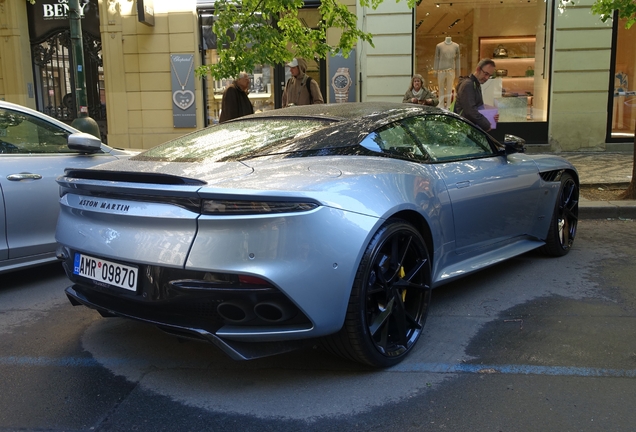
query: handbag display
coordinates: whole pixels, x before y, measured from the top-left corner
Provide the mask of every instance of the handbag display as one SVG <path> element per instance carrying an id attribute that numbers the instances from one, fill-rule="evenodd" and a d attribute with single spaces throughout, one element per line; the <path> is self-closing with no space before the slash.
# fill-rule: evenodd
<path id="1" fill-rule="evenodd" d="M 534 68 L 533 70 L 532 66 L 528 66 L 527 70 L 525 72 L 525 76 L 528 77 L 533 77 L 534 75 Z"/>
<path id="2" fill-rule="evenodd" d="M 493 58 L 504 58 L 508 57 L 508 50 L 501 44 L 499 44 L 495 49 L 493 53 Z"/>
<path id="3" fill-rule="evenodd" d="M 497 69 L 496 72 L 496 76 L 499 76 L 504 77 L 508 75 L 508 70 L 506 69 Z"/>

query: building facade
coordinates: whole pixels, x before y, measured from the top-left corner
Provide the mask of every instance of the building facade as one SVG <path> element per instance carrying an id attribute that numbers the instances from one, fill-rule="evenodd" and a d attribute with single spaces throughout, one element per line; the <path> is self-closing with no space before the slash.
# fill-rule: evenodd
<path id="1" fill-rule="evenodd" d="M 347 58 L 335 56 L 324 60 L 310 61 L 308 73 L 319 82 L 326 101 L 401 101 L 414 72 L 423 75 L 427 86 L 440 94 L 441 106 L 450 107 L 460 77 L 469 75 L 482 57 L 494 58 L 498 74 L 484 85 L 484 101 L 500 110 L 500 122 L 493 135 L 501 140 L 506 132 L 524 136 L 530 144 L 549 144 L 550 151 L 601 151 L 631 148 L 636 120 L 636 40 L 618 19 L 603 22 L 589 11 L 593 0 L 570 3 L 560 0 L 484 0 L 452 1 L 423 0 L 412 10 L 403 2 L 384 1 L 377 9 L 362 7 L 353 0 L 344 1 L 357 15 L 360 28 L 373 34 L 374 46 L 361 42 Z M 228 82 L 198 78 L 193 71 L 202 64 L 216 61 L 216 45 L 210 30 L 214 19 L 213 2 L 198 0 L 79 0 L 84 11 L 83 28 L 90 116 L 97 118 L 107 144 L 117 147 L 146 149 L 217 121 L 221 94 Z M 74 116 L 72 60 L 68 54 L 66 0 L 37 0 L 33 6 L 25 0 L 0 0 L 0 99 L 23 104 L 65 120 Z M 280 95 L 288 73 L 282 65 L 259 65 L 252 73 L 253 80 L 250 97 L 257 111 L 280 108 Z M 319 23 L 318 3 L 307 2 L 299 17 L 310 28 Z M 351 83 L 344 96 L 334 85 L 333 76 L 344 67 L 350 75 Z M 328 31 L 328 40 L 335 41 L 339 36 L 337 28 Z"/>

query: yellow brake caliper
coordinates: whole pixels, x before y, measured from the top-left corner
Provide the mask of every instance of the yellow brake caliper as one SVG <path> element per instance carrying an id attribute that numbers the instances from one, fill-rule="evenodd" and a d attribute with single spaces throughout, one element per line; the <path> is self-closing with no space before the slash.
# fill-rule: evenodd
<path id="1" fill-rule="evenodd" d="M 401 266 L 399 272 L 399 278 L 402 279 L 405 277 L 405 272 L 403 266 Z M 406 289 L 405 288 L 402 292 L 402 301 L 405 302 L 406 293 Z"/>

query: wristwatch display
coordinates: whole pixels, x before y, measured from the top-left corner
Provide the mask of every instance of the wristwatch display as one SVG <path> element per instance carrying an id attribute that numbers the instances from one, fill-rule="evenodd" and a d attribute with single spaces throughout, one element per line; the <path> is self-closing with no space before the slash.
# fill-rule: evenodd
<path id="1" fill-rule="evenodd" d="M 348 102 L 349 98 L 349 90 L 351 86 L 352 82 L 349 71 L 349 68 L 343 68 L 338 68 L 332 79 L 332 88 L 333 86 L 336 102 L 338 103 Z"/>

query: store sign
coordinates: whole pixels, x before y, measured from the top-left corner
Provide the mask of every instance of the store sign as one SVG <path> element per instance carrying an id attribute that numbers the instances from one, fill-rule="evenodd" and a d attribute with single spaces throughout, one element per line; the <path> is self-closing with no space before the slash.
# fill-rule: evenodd
<path id="1" fill-rule="evenodd" d="M 153 0 L 137 0 L 138 21 L 149 26 L 154 26 L 155 21 L 154 18 L 154 9 Z"/>
<path id="2" fill-rule="evenodd" d="M 28 16 L 30 37 L 32 42 L 36 42 L 46 38 L 51 34 L 62 30 L 70 28 L 69 15 L 69 5 L 68 0 L 36 0 L 34 4 L 27 2 L 27 12 Z M 81 20 L 82 30 L 87 32 L 98 38 L 100 37 L 99 26 L 99 21 L 98 0 L 78 0 Z"/>
<path id="3" fill-rule="evenodd" d="M 173 120 L 174 128 L 192 128 L 196 127 L 196 113 L 194 75 L 194 54 L 170 54 L 172 94 Z"/>
<path id="4" fill-rule="evenodd" d="M 67 19 L 68 17 L 70 7 L 66 1 L 60 0 L 60 2 L 56 4 L 42 4 L 42 15 L 44 20 L 51 19 Z M 80 11 L 80 15 L 83 19 L 84 15 L 84 9 L 87 5 L 87 3 L 81 4 L 80 2 L 79 7 Z"/>

